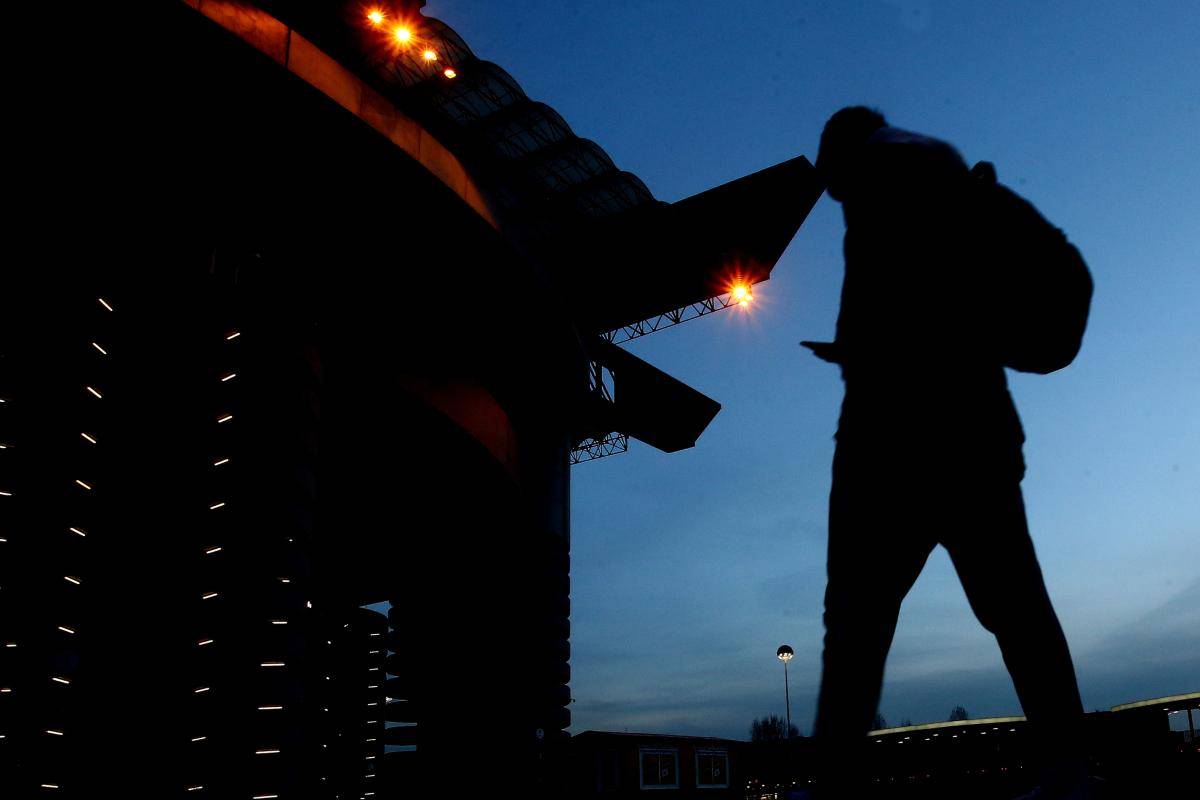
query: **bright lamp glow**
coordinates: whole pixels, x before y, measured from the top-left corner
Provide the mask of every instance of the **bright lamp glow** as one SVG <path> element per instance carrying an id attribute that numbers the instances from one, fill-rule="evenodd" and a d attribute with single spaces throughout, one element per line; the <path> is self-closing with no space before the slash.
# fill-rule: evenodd
<path id="1" fill-rule="evenodd" d="M 412 31 L 408 28 L 403 26 L 399 26 L 393 30 L 393 37 L 399 44 L 406 44 L 412 40 Z"/>
<path id="2" fill-rule="evenodd" d="M 383 23 L 385 16 L 381 10 L 377 9 L 373 9 L 367 13 L 367 18 L 371 25 L 378 27 Z"/>
<path id="3" fill-rule="evenodd" d="M 453 79 L 457 77 L 457 72 L 452 68 L 446 68 L 443 72 L 444 76 L 449 79 Z"/>
<path id="4" fill-rule="evenodd" d="M 422 56 L 424 60 L 429 62 L 433 62 L 438 60 L 438 56 L 437 52 L 431 49 L 427 49 L 423 51 Z"/>
<path id="5" fill-rule="evenodd" d="M 753 298 L 753 294 L 748 286 L 744 284 L 735 284 L 730 292 L 731 299 L 737 304 L 743 306 L 747 305 Z"/>

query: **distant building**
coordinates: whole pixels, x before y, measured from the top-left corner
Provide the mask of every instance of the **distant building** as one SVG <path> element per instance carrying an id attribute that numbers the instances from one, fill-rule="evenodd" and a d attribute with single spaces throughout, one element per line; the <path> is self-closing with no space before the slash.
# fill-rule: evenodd
<path id="1" fill-rule="evenodd" d="M 862 754 L 861 772 L 880 786 L 915 787 L 939 797 L 944 792 L 968 793 L 986 787 L 988 795 L 1012 796 L 1028 789 L 1037 779 L 1040 752 L 1024 716 L 1008 716 L 901 726 L 871 731 Z M 1118 785 L 1132 787 L 1137 793 L 1120 796 L 1159 797 L 1145 787 L 1182 788 L 1187 775 L 1200 775 L 1200 748 L 1195 737 L 1195 725 L 1200 722 L 1200 691 L 1131 702 L 1087 714 L 1081 727 L 1054 732 L 1061 740 L 1082 739 L 1092 759 L 1093 771 Z M 743 773 L 749 796 L 772 799 L 793 786 L 805 786 L 816 777 L 816 753 L 810 740 L 746 744 Z"/>
<path id="2" fill-rule="evenodd" d="M 740 766 L 741 754 L 746 743 L 729 739 L 640 733 L 586 731 L 571 738 L 569 750 L 570 787 L 573 797 L 629 798 L 633 797 L 710 798 L 742 797 Z"/>

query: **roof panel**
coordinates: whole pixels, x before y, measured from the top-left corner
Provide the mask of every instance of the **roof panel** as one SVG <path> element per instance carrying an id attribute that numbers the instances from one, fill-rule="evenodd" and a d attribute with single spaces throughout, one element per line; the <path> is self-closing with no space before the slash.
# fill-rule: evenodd
<path id="1" fill-rule="evenodd" d="M 414 26 L 414 47 L 392 46 L 375 64 L 397 104 L 424 121 L 436 123 L 439 132 L 463 146 L 457 148 L 494 193 L 507 199 L 502 204 L 540 218 L 535 227 L 571 225 L 571 217 L 581 220 L 615 214 L 641 204 L 655 202 L 651 192 L 634 176 L 620 171 L 596 142 L 579 138 L 551 107 L 530 100 L 513 77 L 494 63 L 478 60 L 458 34 L 442 21 L 423 16 Z M 569 202 L 551 207 L 544 200 L 573 191 Z M 421 57 L 426 48 L 438 53 L 437 61 L 429 61 Z M 449 78 L 442 71 L 452 67 L 455 77 Z"/>

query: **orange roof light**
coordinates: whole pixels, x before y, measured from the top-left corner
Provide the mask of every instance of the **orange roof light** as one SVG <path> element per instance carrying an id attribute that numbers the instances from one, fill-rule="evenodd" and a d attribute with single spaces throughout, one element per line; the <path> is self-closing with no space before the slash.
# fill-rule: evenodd
<path id="1" fill-rule="evenodd" d="M 408 28 L 404 26 L 398 26 L 393 31 L 393 36 L 396 41 L 401 44 L 407 44 L 412 38 L 412 31 Z"/>
<path id="2" fill-rule="evenodd" d="M 438 60 L 438 55 L 435 50 L 429 49 L 423 50 L 422 56 L 425 60 L 429 62 L 433 62 Z"/>
<path id="3" fill-rule="evenodd" d="M 378 27 L 384 22 L 385 14 L 380 10 L 376 8 L 367 13 L 367 19 L 373 26 Z"/>
<path id="4" fill-rule="evenodd" d="M 749 287 L 743 284 L 737 284 L 731 290 L 731 299 L 736 303 L 743 306 L 749 303 L 754 298 Z"/>
<path id="5" fill-rule="evenodd" d="M 458 77 L 456 71 L 452 68 L 446 68 L 443 73 L 446 78 L 451 79 Z"/>

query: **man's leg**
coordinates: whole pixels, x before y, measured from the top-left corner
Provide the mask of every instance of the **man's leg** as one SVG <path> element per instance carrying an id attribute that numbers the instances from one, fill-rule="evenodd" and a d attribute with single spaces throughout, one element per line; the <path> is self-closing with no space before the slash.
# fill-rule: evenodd
<path id="1" fill-rule="evenodd" d="M 944 542 L 959 576 L 972 609 L 983 626 L 995 635 L 1025 714 L 1051 762 L 1082 770 L 1083 750 L 1079 743 L 1083 719 L 1083 709 L 1068 645 L 1048 595 L 1028 530 L 1020 484 L 1012 480 L 958 493 L 959 520 Z"/>
<path id="2" fill-rule="evenodd" d="M 825 780 L 837 782 L 862 770 L 854 761 L 872 724 L 878 706 L 886 658 L 893 637 L 902 601 L 916 579 L 934 545 L 934 538 L 912 511 L 918 501 L 904 487 L 904 478 L 871 458 L 867 464 L 857 461 L 840 443 L 835 460 L 829 513 L 828 580 L 825 596 L 823 671 L 814 733 L 821 747 Z"/>

